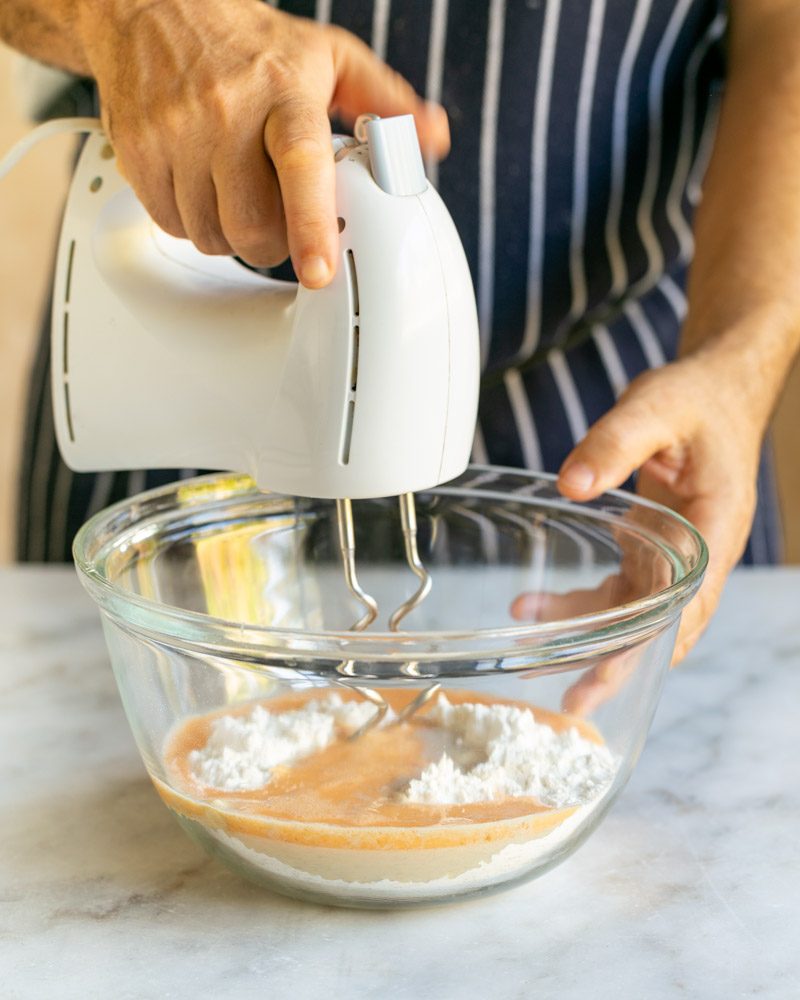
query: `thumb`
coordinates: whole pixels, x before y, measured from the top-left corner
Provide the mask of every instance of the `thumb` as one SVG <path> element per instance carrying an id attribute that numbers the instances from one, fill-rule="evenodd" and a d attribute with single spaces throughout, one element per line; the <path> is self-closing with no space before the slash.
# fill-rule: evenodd
<path id="1" fill-rule="evenodd" d="M 404 114 L 413 114 L 423 154 L 442 158 L 450 149 L 450 136 L 447 114 L 441 105 L 423 100 L 407 80 L 376 56 L 366 44 L 343 28 L 331 27 L 336 80 L 333 103 L 345 118 L 352 119 L 363 113 L 373 113 L 383 117 Z"/>
<path id="2" fill-rule="evenodd" d="M 559 473 L 558 488 L 567 497 L 578 500 L 591 499 L 606 490 L 620 485 L 635 471 L 656 454 L 678 446 L 682 429 L 678 412 L 668 404 L 661 390 L 659 372 L 649 372 L 635 380 L 612 408 L 594 424 L 565 460 Z"/>

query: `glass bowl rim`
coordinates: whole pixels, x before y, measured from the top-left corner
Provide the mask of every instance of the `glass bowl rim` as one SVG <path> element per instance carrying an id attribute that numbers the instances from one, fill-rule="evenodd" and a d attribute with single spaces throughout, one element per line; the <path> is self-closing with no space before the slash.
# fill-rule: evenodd
<path id="1" fill-rule="evenodd" d="M 699 587 L 708 563 L 708 550 L 702 535 L 689 521 L 668 507 L 623 490 L 607 490 L 592 502 L 612 497 L 628 506 L 653 510 L 686 532 L 698 551 L 696 561 L 668 587 L 627 603 L 590 613 L 557 620 L 469 630 L 390 631 L 304 630 L 236 622 L 162 603 L 125 590 L 108 579 L 98 568 L 99 557 L 105 558 L 117 543 L 114 538 L 91 556 L 89 550 L 104 526 L 135 505 L 150 504 L 193 486 L 231 483 L 227 496 L 215 492 L 214 501 L 224 503 L 252 494 L 268 500 L 285 498 L 285 494 L 260 491 L 247 475 L 219 472 L 173 482 L 148 490 L 100 510 L 82 525 L 73 542 L 73 555 L 80 580 L 97 605 L 127 631 L 146 635 L 162 644 L 254 662 L 287 656 L 313 660 L 362 659 L 396 662 L 525 657 L 531 660 L 526 669 L 588 654 L 599 656 L 642 641 L 661 629 L 689 601 Z M 504 466 L 470 464 L 464 473 L 496 473 L 556 485 L 557 475 Z M 459 478 L 418 492 L 447 495 Z M 563 498 L 558 505 L 592 512 L 582 503 Z M 518 502 L 536 503 L 536 497 L 508 493 Z M 475 496 L 491 494 L 491 490 L 471 489 Z"/>

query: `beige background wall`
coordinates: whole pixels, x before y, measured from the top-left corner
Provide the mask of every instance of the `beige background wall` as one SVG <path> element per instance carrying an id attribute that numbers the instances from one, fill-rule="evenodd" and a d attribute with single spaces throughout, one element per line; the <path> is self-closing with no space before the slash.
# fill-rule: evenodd
<path id="1" fill-rule="evenodd" d="M 62 136 L 36 149 L 11 175 L 0 183 L 0 364 L 0 563 L 11 559 L 17 459 L 27 371 L 34 346 L 45 289 L 74 140 Z M 780 489 L 786 524 L 787 558 L 800 563 L 800 374 L 800 365 L 795 366 L 774 423 Z M 0 154 L 30 127 L 15 111 L 10 82 L 10 53 L 0 45 Z"/>
<path id="2" fill-rule="evenodd" d="M 15 500 L 16 466 L 27 375 L 44 300 L 61 206 L 68 177 L 68 166 L 75 139 L 59 136 L 34 149 L 18 167 L 0 183 L 0 563 L 10 560 L 12 549 L 11 530 Z M 30 128 L 30 123 L 23 121 L 16 111 L 11 91 L 10 53 L 0 45 L 0 155 Z"/>

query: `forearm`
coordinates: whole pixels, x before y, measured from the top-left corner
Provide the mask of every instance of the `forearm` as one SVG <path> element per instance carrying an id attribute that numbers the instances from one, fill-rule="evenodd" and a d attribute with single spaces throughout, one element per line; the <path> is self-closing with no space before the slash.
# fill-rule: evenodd
<path id="1" fill-rule="evenodd" d="M 78 0 L 2 0 L 0 7 L 0 38 L 11 47 L 42 62 L 81 74 L 89 74 L 89 67 L 78 31 Z"/>
<path id="2" fill-rule="evenodd" d="M 712 353 L 726 375 L 739 373 L 745 400 L 750 402 L 755 416 L 766 423 L 800 343 L 800 91 L 800 12 L 792 5 L 762 0 L 732 0 L 729 74 L 715 147 L 696 220 L 696 253 L 690 276 L 689 313 L 682 338 L 681 353 Z"/>

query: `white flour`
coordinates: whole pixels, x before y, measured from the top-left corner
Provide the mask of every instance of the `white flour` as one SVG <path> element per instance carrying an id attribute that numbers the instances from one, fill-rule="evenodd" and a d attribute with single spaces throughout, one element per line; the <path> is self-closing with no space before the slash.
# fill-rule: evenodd
<path id="1" fill-rule="evenodd" d="M 436 705 L 426 714 L 426 718 L 437 723 L 454 742 L 454 749 L 426 768 L 419 778 L 410 782 L 402 797 L 405 802 L 433 804 L 482 802 L 513 796 L 535 797 L 544 804 L 558 808 L 583 804 L 597 796 L 612 781 L 616 767 L 615 759 L 606 747 L 584 738 L 574 727 L 558 733 L 548 725 L 537 723 L 531 711 L 513 706 L 468 703 L 452 704 L 441 694 Z"/>
<path id="2" fill-rule="evenodd" d="M 546 724 L 537 723 L 531 711 L 513 706 L 469 703 L 453 704 L 442 694 L 425 716 L 446 734 L 450 749 L 399 792 L 399 801 L 430 804 L 474 803 L 514 796 L 535 797 L 544 804 L 557 808 L 580 805 L 597 797 L 613 778 L 617 762 L 606 747 L 583 738 L 575 728 L 558 733 Z M 344 701 L 337 693 L 310 701 L 294 711 L 270 712 L 257 705 L 249 714 L 221 716 L 213 721 L 207 745 L 188 756 L 193 775 L 204 784 L 227 791 L 255 790 L 268 784 L 275 766 L 292 763 L 317 752 L 363 725 L 376 709 L 367 701 Z"/>
<path id="3" fill-rule="evenodd" d="M 612 782 L 618 761 L 605 746 L 586 739 L 574 728 L 560 732 L 536 721 L 531 710 L 513 706 L 471 703 L 453 704 L 442 694 L 424 715 L 444 741 L 445 752 L 397 792 L 399 802 L 437 804 L 481 802 L 513 796 L 533 797 L 554 808 L 575 808 L 574 812 L 551 828 L 524 841 L 503 839 L 437 848 L 419 847 L 390 852 L 384 865 L 381 851 L 296 845 L 285 848 L 258 834 L 237 835 L 209 825 L 205 832 L 234 863 L 256 869 L 287 891 L 305 893 L 314 898 L 370 905 L 428 901 L 465 895 L 542 871 L 577 845 Z M 310 756 L 364 724 L 375 710 L 369 702 L 343 700 L 338 694 L 329 694 L 292 711 L 272 713 L 257 705 L 245 715 L 217 717 L 212 724 L 207 745 L 189 756 L 194 777 L 207 785 L 227 790 L 247 790 L 268 786 L 273 768 Z"/>
<path id="4" fill-rule="evenodd" d="M 273 768 L 306 757 L 354 731 L 366 722 L 377 709 L 368 702 L 344 701 L 337 693 L 309 701 L 300 709 L 284 712 L 269 712 L 257 705 L 249 714 L 220 716 L 211 725 L 209 738 L 204 748 L 189 753 L 189 764 L 194 777 L 203 784 L 227 791 L 247 791 L 263 787 L 269 782 Z"/>

